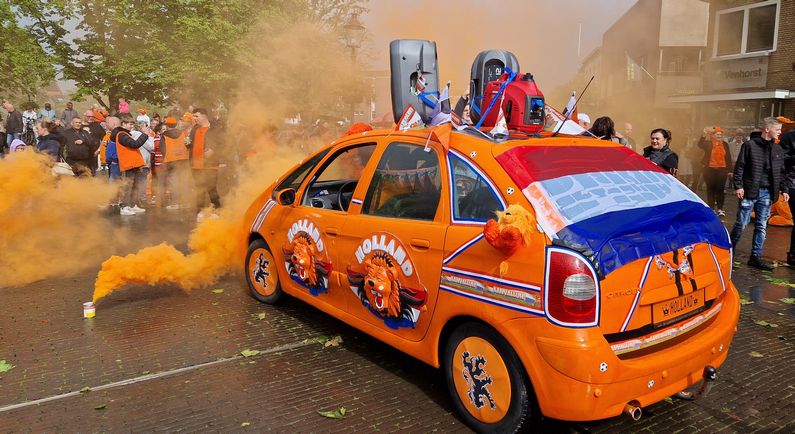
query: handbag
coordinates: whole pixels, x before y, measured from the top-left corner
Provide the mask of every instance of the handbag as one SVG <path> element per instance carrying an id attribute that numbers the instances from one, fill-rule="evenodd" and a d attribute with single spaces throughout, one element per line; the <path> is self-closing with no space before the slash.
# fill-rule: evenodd
<path id="1" fill-rule="evenodd" d="M 52 174 L 56 176 L 75 176 L 74 172 L 69 164 L 67 163 L 61 157 L 60 161 L 56 162 L 52 167 Z"/>

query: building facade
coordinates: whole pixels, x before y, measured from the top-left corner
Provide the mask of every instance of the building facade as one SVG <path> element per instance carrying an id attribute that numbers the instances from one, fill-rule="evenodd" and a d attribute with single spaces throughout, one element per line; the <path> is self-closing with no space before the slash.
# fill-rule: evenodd
<path id="1" fill-rule="evenodd" d="M 600 71 L 597 75 L 599 102 L 596 115 L 603 114 L 611 116 L 617 123 L 631 122 L 641 143 L 646 140 L 642 135 L 654 128 L 663 127 L 674 130 L 674 136 L 688 134 L 687 127 L 690 123 L 692 106 L 688 103 L 673 103 L 670 98 L 676 96 L 690 96 L 702 93 L 703 60 L 707 57 L 709 5 L 701 0 L 640 0 L 604 33 L 600 51 Z"/>
<path id="2" fill-rule="evenodd" d="M 667 99 L 672 103 L 683 103 L 693 106 L 692 123 L 695 128 L 718 124 L 725 128 L 738 128 L 751 129 L 758 126 L 764 117 L 782 115 L 791 118 L 795 117 L 795 33 L 795 0 L 709 0 L 710 11 L 708 33 L 707 56 L 703 61 L 703 77 L 702 92 L 694 95 L 673 95 Z"/>

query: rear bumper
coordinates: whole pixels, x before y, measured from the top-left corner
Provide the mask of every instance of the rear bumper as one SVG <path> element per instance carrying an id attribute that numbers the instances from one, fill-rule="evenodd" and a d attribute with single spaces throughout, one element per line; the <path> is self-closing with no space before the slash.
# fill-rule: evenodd
<path id="1" fill-rule="evenodd" d="M 716 301 L 715 306 L 720 302 L 720 310 L 708 324 L 702 326 L 686 339 L 664 349 L 626 360 L 619 359 L 597 329 L 563 329 L 541 321 L 526 325 L 518 324 L 524 319 L 509 321 L 504 328 L 508 333 L 524 333 L 525 345 L 514 345 L 523 361 L 530 377 L 542 412 L 545 416 L 563 420 L 579 421 L 603 419 L 621 414 L 626 404 L 633 401 L 640 407 L 648 406 L 695 384 L 701 380 L 704 367 L 708 365 L 718 367 L 725 361 L 730 343 L 735 332 L 739 314 L 739 295 L 732 284 L 722 298 Z M 528 336 L 534 336 L 534 345 L 527 345 Z M 513 342 L 522 337 L 510 336 Z"/>

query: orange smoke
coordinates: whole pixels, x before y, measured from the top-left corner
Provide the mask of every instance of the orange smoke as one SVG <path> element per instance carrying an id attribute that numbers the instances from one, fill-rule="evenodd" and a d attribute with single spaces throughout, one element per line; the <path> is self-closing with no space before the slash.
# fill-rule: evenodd
<path id="1" fill-rule="evenodd" d="M 0 287 L 22 285 L 47 278 L 72 274 L 92 265 L 127 244 L 126 231 L 118 229 L 102 217 L 102 206 L 108 204 L 117 194 L 117 186 L 108 184 L 103 178 L 90 178 L 56 177 L 51 174 L 49 157 L 29 150 L 11 154 L 0 161 L 0 271 Z"/>
<path id="2" fill-rule="evenodd" d="M 95 303 L 112 292 L 128 285 L 173 285 L 187 291 L 211 285 L 224 275 L 243 266 L 248 225 L 244 224 L 243 217 L 249 205 L 268 185 L 286 169 L 298 162 L 302 156 L 289 149 L 280 149 L 272 144 L 259 143 L 258 148 L 269 148 L 270 152 L 258 154 L 270 156 L 269 160 L 253 159 L 241 168 L 241 184 L 221 200 L 224 206 L 218 211 L 219 219 L 206 219 L 191 232 L 188 243 L 189 253 L 185 254 L 169 244 L 164 243 L 124 256 L 113 256 L 102 263 L 102 267 L 96 279 L 93 299 Z"/>
<path id="3" fill-rule="evenodd" d="M 249 57 L 253 70 L 240 72 L 237 100 L 229 109 L 228 137 L 239 137 L 237 143 L 226 143 L 227 147 L 238 146 L 238 154 L 249 159 L 238 171 L 239 184 L 222 201 L 223 207 L 217 220 L 205 220 L 190 234 L 188 254 L 184 254 L 171 245 L 164 243 L 123 257 L 115 256 L 105 261 L 97 277 L 93 298 L 94 302 L 127 285 L 175 285 L 187 291 L 210 285 L 227 273 L 242 270 L 248 227 L 242 219 L 252 201 L 282 174 L 313 150 L 337 137 L 307 137 L 313 134 L 317 118 L 335 107 L 342 92 L 358 90 L 360 85 L 349 79 L 353 65 L 334 35 L 311 23 L 264 23 L 251 34 Z M 303 118 L 302 126 L 286 126 L 284 120 L 299 115 Z M 291 77 L 288 81 L 274 77 Z"/>

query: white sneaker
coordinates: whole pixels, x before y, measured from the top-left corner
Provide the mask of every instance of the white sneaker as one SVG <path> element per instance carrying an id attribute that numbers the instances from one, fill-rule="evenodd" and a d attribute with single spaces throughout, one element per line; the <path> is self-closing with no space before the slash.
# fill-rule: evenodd
<path id="1" fill-rule="evenodd" d="M 726 215 L 724 211 L 725 210 L 719 209 L 717 211 L 717 215 L 720 216 L 724 216 Z"/>
<path id="2" fill-rule="evenodd" d="M 146 212 L 146 209 L 140 207 L 136 205 L 131 208 L 130 208 L 133 212 L 137 214 Z"/>
<path id="3" fill-rule="evenodd" d="M 120 215 L 127 216 L 131 216 L 136 214 L 134 210 L 131 208 L 127 206 L 125 206 L 120 208 Z"/>

